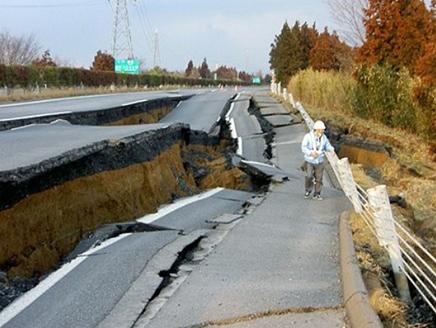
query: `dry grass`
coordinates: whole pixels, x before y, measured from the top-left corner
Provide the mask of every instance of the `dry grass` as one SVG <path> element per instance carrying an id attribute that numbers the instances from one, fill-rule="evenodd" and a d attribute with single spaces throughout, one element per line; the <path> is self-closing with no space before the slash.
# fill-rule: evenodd
<path id="1" fill-rule="evenodd" d="M 366 224 L 358 214 L 352 213 L 350 222 L 356 250 L 356 254 L 362 271 L 363 276 L 368 289 L 370 302 L 376 312 L 379 316 L 383 323 L 384 327 L 411 327 L 407 321 L 407 309 L 406 305 L 393 295 L 391 290 L 392 286 L 389 281 L 388 275 L 390 264 L 388 254 L 379 245 L 376 238 Z M 373 277 L 372 281 L 367 277 Z M 374 276 L 377 281 L 374 282 Z"/>
<path id="2" fill-rule="evenodd" d="M 306 109 L 313 119 L 321 119 L 325 121 L 331 126 L 361 139 L 380 142 L 390 147 L 392 156 L 383 166 L 378 168 L 381 176 L 380 181 L 373 181 L 378 184 L 386 184 L 391 195 L 402 195 L 413 210 L 412 216 L 409 216 L 407 225 L 420 234 L 425 236 L 433 245 L 436 241 L 436 187 L 436 157 L 434 153 L 432 144 L 420 137 L 404 130 L 392 128 L 371 120 L 367 120 L 357 117 L 345 108 L 338 105 L 327 107 L 318 107 L 323 102 L 317 102 L 315 106 L 305 100 L 312 101 L 312 96 L 304 96 L 303 100 Z M 344 101 L 343 96 L 338 96 L 338 103 Z M 310 94 L 315 92 L 307 90 Z M 363 169 L 361 175 L 365 174 Z"/>
<path id="3" fill-rule="evenodd" d="M 355 86 L 355 82 L 348 74 L 340 72 L 333 72 L 315 71 L 311 69 L 307 69 L 294 76 L 288 84 L 288 89 L 296 99 L 302 100 L 305 104 L 309 104 L 315 107 L 324 108 L 328 109 L 329 111 L 342 112 L 351 112 L 349 97 L 351 90 Z"/>

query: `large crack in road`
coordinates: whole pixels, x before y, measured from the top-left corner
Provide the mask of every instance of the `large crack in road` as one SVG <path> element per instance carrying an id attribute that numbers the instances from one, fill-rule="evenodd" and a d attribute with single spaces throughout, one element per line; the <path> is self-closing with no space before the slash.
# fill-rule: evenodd
<path id="1" fill-rule="evenodd" d="M 156 211 L 159 205 L 183 196 L 187 196 L 202 190 L 219 186 L 249 190 L 266 190 L 260 186 L 270 183 L 267 175 L 260 183 L 251 173 L 246 174 L 232 164 L 232 154 L 235 150 L 235 143 L 231 142 L 229 128 L 222 119 L 219 123 L 219 135 L 208 136 L 205 132 L 191 130 L 185 125 L 179 124 L 164 126 L 157 130 L 147 131 L 138 138 L 136 134 L 105 142 L 100 147 L 79 148 L 79 154 L 73 153 L 65 160 L 63 153 L 55 160 L 41 164 L 23 166 L 17 174 L 1 172 L 3 178 L 2 183 L 9 183 L 9 191 L 0 212 L 0 233 L 5 241 L 0 249 L 1 254 L 0 269 L 7 271 L 10 278 L 0 281 L 0 307 L 4 307 L 15 298 L 41 281 L 54 266 L 73 261 L 95 247 L 100 247 L 111 239 L 136 240 L 145 234 L 155 237 L 163 233 L 167 238 L 179 240 L 181 231 L 188 235 L 205 228 L 209 232 L 200 236 L 197 242 L 203 245 L 207 242 L 202 239 L 207 235 L 209 240 L 221 240 L 222 238 L 210 234 L 217 226 L 212 213 L 232 212 L 242 208 L 249 196 L 229 191 L 224 191 L 229 194 L 213 197 L 197 212 L 202 214 L 202 226 L 182 228 L 175 217 L 164 217 L 161 223 L 143 225 L 139 222 L 120 222 L 121 217 L 124 221 L 138 218 L 147 213 Z M 162 292 L 174 284 L 172 275 L 184 266 L 188 254 L 199 256 L 205 248 L 196 248 L 194 252 L 189 251 L 195 240 L 185 245 L 187 249 L 166 269 L 165 282 L 159 282 L 160 287 L 150 287 L 158 300 Z M 39 237 L 46 238 L 54 233 L 40 235 L 38 228 L 48 230 L 50 217 L 54 220 L 53 229 L 65 229 L 55 235 L 54 244 L 48 239 L 34 240 Z M 10 238 L 7 233 L 11 229 L 11 225 L 26 232 Z M 72 227 L 67 220 L 72 218 L 77 222 L 87 222 L 87 225 Z M 30 314 L 38 312 L 39 303 L 35 300 L 30 307 Z M 231 227 L 240 219 L 233 217 L 232 221 L 217 224 Z M 95 230 L 101 223 L 119 222 L 104 227 L 100 230 Z M 90 208 L 102 208 L 101 219 L 95 219 L 98 212 Z M 13 323 L 18 326 L 29 317 L 24 316 Z M 27 183 L 31 185 L 38 181 L 37 188 L 23 188 Z M 185 225 L 190 223 L 185 214 L 180 214 Z M 85 255 L 86 260 L 78 269 L 91 260 L 91 255 Z M 128 202 L 120 207 L 120 195 Z M 107 200 L 96 199 L 94 195 L 104 195 Z M 32 214 L 34 218 L 32 224 L 25 220 Z M 64 235 L 68 240 L 63 244 L 58 244 Z M 72 200 L 77 194 L 81 195 L 79 202 Z M 16 133 L 26 132 L 26 128 L 15 130 Z M 40 320 L 41 328 L 48 326 Z M 83 194 L 90 185 L 94 188 Z M 101 322 L 102 318 L 97 318 L 92 322 Z M 225 235 L 221 230 L 217 228 L 218 234 Z M 44 221 L 38 221 L 38 214 Z M 61 127 L 69 127 L 64 122 Z M 123 163 L 120 170 L 119 160 Z M 22 279 L 27 276 L 36 278 Z M 79 244 L 82 237 L 87 237 Z M 177 224 L 166 224 L 170 221 Z M 63 200 L 65 194 L 70 195 Z"/>

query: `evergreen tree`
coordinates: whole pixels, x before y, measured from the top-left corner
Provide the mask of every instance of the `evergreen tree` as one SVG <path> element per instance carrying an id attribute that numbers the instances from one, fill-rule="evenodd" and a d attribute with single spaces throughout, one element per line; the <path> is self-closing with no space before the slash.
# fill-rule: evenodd
<path id="1" fill-rule="evenodd" d="M 188 63 L 187 67 L 185 71 L 185 76 L 188 77 L 191 75 L 194 68 L 194 65 L 192 60 L 191 59 Z"/>
<path id="2" fill-rule="evenodd" d="M 270 60 L 271 68 L 275 70 L 275 74 L 278 81 L 285 83 L 290 76 L 288 73 L 290 70 L 291 65 L 292 45 L 292 39 L 291 29 L 286 21 L 283 26 L 280 34 L 275 37 L 275 42 L 271 45 Z"/>
<path id="3" fill-rule="evenodd" d="M 280 34 L 276 36 L 274 42 L 271 46 L 270 59 L 271 68 L 274 69 L 277 79 L 283 83 L 287 83 L 289 79 L 299 71 L 299 70 L 307 68 L 309 65 L 310 52 L 316 41 L 318 34 L 314 26 L 310 28 L 305 22 L 301 27 L 298 20 L 291 29 L 286 21 L 283 26 Z"/>
<path id="4" fill-rule="evenodd" d="M 204 59 L 199 69 L 200 76 L 203 78 L 211 78 L 211 73 L 208 66 L 206 57 Z"/>
<path id="5" fill-rule="evenodd" d="M 301 29 L 301 33 L 300 36 L 301 40 L 302 58 L 301 57 L 302 65 L 301 69 L 305 69 L 309 66 L 310 62 L 310 54 L 317 41 L 319 35 L 316 29 L 315 24 L 311 27 L 310 28 L 306 22 L 302 25 Z"/>
<path id="6" fill-rule="evenodd" d="M 318 38 L 315 44 L 310 53 L 310 66 L 316 70 L 337 70 L 341 69 L 345 65 L 347 57 L 350 58 L 351 56 L 351 49 L 345 44 L 340 41 L 336 33 L 330 34 L 328 31 L 327 26 L 324 31 Z"/>

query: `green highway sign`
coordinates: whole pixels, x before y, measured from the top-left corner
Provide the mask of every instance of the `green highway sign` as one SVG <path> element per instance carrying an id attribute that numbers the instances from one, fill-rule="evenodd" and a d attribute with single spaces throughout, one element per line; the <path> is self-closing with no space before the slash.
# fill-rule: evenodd
<path id="1" fill-rule="evenodd" d="M 116 59 L 115 62 L 115 73 L 134 74 L 139 74 L 140 72 L 140 61 L 137 59 Z"/>
<path id="2" fill-rule="evenodd" d="M 261 78 L 259 77 L 253 77 L 252 79 L 252 83 L 255 84 L 260 85 L 261 83 Z"/>

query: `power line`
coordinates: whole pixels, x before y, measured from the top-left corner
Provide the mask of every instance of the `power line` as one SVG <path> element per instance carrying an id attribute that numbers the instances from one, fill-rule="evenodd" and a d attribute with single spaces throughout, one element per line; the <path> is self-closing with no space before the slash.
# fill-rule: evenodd
<path id="1" fill-rule="evenodd" d="M 154 35 L 154 42 L 153 61 L 153 67 L 159 66 L 160 62 L 160 55 L 159 42 L 159 38 L 158 31 L 156 28 Z"/>
<path id="2" fill-rule="evenodd" d="M 151 52 L 153 48 L 153 43 L 151 33 L 151 31 L 149 35 L 148 30 L 146 24 L 146 20 L 142 10 L 142 8 L 138 2 L 137 4 L 137 8 L 136 12 L 139 19 L 140 25 L 141 27 L 146 40 L 147 45 L 149 48 Z"/>

